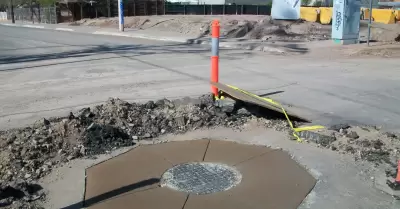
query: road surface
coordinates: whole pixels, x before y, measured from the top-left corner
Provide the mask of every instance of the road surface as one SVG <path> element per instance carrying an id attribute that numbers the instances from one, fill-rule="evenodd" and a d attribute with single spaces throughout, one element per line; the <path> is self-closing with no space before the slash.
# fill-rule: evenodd
<path id="1" fill-rule="evenodd" d="M 23 126 L 43 117 L 64 115 L 85 106 L 102 103 L 110 97 L 117 97 L 130 101 L 140 101 L 163 98 L 177 98 L 185 96 L 195 96 L 210 92 L 208 83 L 210 67 L 209 62 L 210 48 L 200 45 L 188 45 L 150 40 L 37 29 L 0 26 L 0 129 Z M 397 130 L 400 126 L 400 84 L 400 75 L 397 59 L 328 59 L 314 59 L 309 56 L 279 56 L 232 49 L 221 50 L 220 81 L 262 94 L 278 91 L 284 92 L 270 96 L 286 105 L 300 115 L 312 119 L 314 123 L 325 125 L 344 122 L 355 124 L 381 125 L 390 130 Z"/>

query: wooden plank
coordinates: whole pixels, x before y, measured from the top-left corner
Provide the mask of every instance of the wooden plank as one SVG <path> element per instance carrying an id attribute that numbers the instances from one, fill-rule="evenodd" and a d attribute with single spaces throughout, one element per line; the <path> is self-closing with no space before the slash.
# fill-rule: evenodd
<path id="1" fill-rule="evenodd" d="M 234 89 L 224 84 L 220 83 L 212 82 L 212 81 L 209 83 L 230 96 L 239 100 L 254 104 L 274 111 L 284 114 L 282 110 L 279 106 L 274 105 L 260 98 L 246 94 L 240 91 Z M 285 108 L 285 110 L 289 117 L 292 117 L 300 119 L 307 122 L 311 122 L 309 120 L 292 113 Z"/>

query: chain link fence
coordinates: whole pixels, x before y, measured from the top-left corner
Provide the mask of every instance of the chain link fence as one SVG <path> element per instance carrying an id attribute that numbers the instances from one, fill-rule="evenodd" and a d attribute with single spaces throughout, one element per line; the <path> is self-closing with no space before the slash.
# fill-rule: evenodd
<path id="1" fill-rule="evenodd" d="M 36 23 L 57 24 L 58 22 L 57 8 L 55 7 L 42 7 L 40 8 L 15 8 L 14 11 L 14 16 L 16 21 L 18 21 Z M 7 13 L 8 19 L 11 19 L 11 15 L 9 10 Z"/>

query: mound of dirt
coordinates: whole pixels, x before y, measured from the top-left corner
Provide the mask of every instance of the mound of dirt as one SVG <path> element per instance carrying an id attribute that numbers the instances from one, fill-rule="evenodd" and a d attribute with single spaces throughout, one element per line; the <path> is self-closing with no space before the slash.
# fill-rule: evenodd
<path id="1" fill-rule="evenodd" d="M 400 57 L 400 44 L 398 43 L 378 44 L 372 43 L 370 47 L 366 47 L 350 49 L 347 49 L 345 52 L 351 56 L 368 57 L 370 56 L 375 57 Z"/>
<path id="2" fill-rule="evenodd" d="M 328 143 L 320 144 L 322 146 L 344 154 L 349 154 L 353 155 L 355 160 L 369 161 L 378 166 L 378 165 L 386 167 L 388 176 L 393 176 L 397 169 L 397 163 L 400 158 L 400 134 L 387 132 L 383 132 L 377 127 L 362 127 L 358 126 L 352 127 L 347 124 L 343 124 L 339 125 L 333 126 L 328 130 L 322 130 L 318 133 L 335 138 Z"/>
<path id="3" fill-rule="evenodd" d="M 214 19 L 218 19 L 220 22 L 221 36 L 225 38 L 235 38 L 258 39 L 278 41 L 283 40 L 308 41 L 329 39 L 331 26 L 323 25 L 316 23 L 312 23 L 301 21 L 283 21 L 273 20 L 268 16 L 249 16 L 245 15 L 237 16 L 233 15 L 229 16 L 203 16 L 191 15 L 183 16 L 178 15 L 174 16 L 147 16 L 125 17 L 125 27 L 134 29 L 147 30 L 154 30 L 200 37 L 211 36 L 211 24 Z M 102 18 L 100 19 L 84 19 L 71 24 L 76 25 L 80 25 L 118 28 L 118 18 Z"/>

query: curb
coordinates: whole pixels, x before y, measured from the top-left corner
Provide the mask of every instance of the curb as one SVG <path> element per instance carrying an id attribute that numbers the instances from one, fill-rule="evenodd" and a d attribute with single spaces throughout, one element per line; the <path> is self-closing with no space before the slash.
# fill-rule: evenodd
<path id="1" fill-rule="evenodd" d="M 76 30 L 68 28 L 46 28 L 45 26 L 31 25 L 27 24 L 21 25 L 6 23 L 0 23 L 0 25 L 14 27 L 21 27 L 28 28 L 45 29 L 49 30 L 64 31 L 68 31 L 72 32 Z"/>
<path id="2" fill-rule="evenodd" d="M 75 31 L 75 30 L 68 28 L 56 28 L 53 30 L 62 31 L 67 31 L 71 32 Z"/>
<path id="3" fill-rule="evenodd" d="M 188 43 L 188 40 L 177 39 L 171 38 L 165 38 L 155 37 L 138 34 L 129 34 L 118 32 L 112 32 L 100 31 L 96 31 L 90 34 L 98 35 L 102 35 L 117 36 L 123 37 L 138 38 L 151 40 L 166 41 L 184 43 Z"/>

